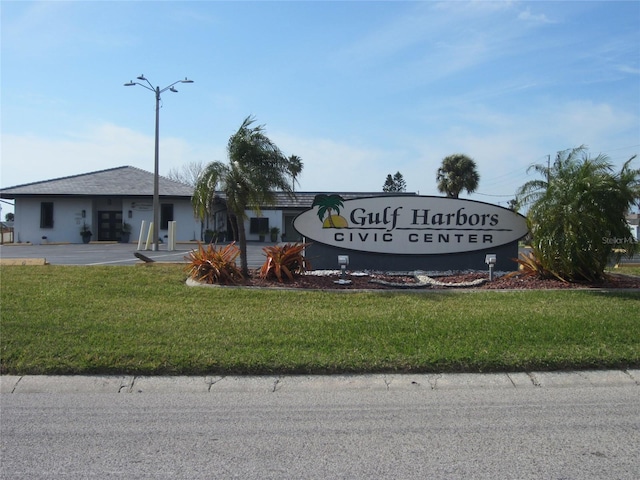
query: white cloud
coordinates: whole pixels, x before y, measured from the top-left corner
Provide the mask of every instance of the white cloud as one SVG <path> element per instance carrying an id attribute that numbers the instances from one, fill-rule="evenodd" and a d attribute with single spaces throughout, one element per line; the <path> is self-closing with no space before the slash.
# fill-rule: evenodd
<path id="1" fill-rule="evenodd" d="M 533 14 L 530 7 L 528 7 L 518 15 L 518 19 L 521 20 L 526 21 L 530 23 L 534 23 L 549 24 L 554 22 L 548 18 L 545 14 Z"/>
<path id="2" fill-rule="evenodd" d="M 276 133 L 271 137 L 284 152 L 291 152 L 301 158 L 304 166 L 299 181 L 300 185 L 295 188 L 301 191 L 333 191 L 380 192 L 387 173 L 394 173 L 400 168 L 389 160 L 399 157 L 397 153 L 380 149 L 351 145 L 327 139 L 304 137 L 296 137 L 288 134 Z"/>
<path id="3" fill-rule="evenodd" d="M 550 129 L 570 143 L 565 148 L 576 146 L 584 143 L 594 145 L 598 144 L 605 145 L 615 142 L 620 133 L 628 132 L 638 125 L 638 115 L 627 111 L 622 111 L 607 103 L 595 103 L 591 101 L 576 101 L 562 105 L 562 107 L 550 112 L 548 125 Z"/>
<path id="4" fill-rule="evenodd" d="M 510 0 L 498 1 L 474 0 L 469 1 L 443 1 L 435 3 L 435 10 L 444 11 L 450 13 L 455 13 L 461 15 L 474 16 L 480 13 L 490 13 L 512 9 L 515 2 Z"/>
<path id="5" fill-rule="evenodd" d="M 62 138 L 51 139 L 31 134 L 24 135 L 6 134 L 2 136 L 2 186 L 6 187 L 66 176 L 79 174 L 126 165 L 134 166 L 150 172 L 154 171 L 154 138 L 129 129 L 110 124 L 102 124 Z M 192 146 L 182 139 L 168 136 L 160 137 L 160 173 L 165 174 L 174 167 L 179 167 L 193 161 L 209 162 L 214 159 L 224 158 L 224 152 L 208 146 Z"/>
<path id="6" fill-rule="evenodd" d="M 527 51 L 549 48 L 546 40 L 538 40 L 534 45 L 525 39 L 531 32 L 516 21 L 517 13 L 514 2 L 503 2 L 472 1 L 468 2 L 419 3 L 384 22 L 344 47 L 335 57 L 341 69 L 349 71 L 361 69 L 375 77 L 378 82 L 381 78 L 394 89 L 400 87 L 424 87 L 447 77 L 459 83 L 462 74 L 486 65 L 493 70 L 502 58 L 520 57 Z M 533 14 L 529 8 L 519 16 L 531 23 L 550 22 L 546 16 Z"/>
<path id="7" fill-rule="evenodd" d="M 407 190 L 425 195 L 440 195 L 436 187 L 436 172 L 443 158 L 453 153 L 465 153 L 476 160 L 481 176 L 480 193 L 511 196 L 518 187 L 526 181 L 526 168 L 541 157 L 537 151 L 542 151 L 534 131 L 520 128 L 523 120 L 486 111 L 486 122 L 496 127 L 494 132 L 482 134 L 471 128 L 453 127 L 438 132 L 426 133 L 418 137 L 404 139 L 400 148 L 372 148 L 324 139 L 300 137 L 288 134 L 275 134 L 272 138 L 285 152 L 293 152 L 302 158 L 304 165 L 298 190 L 311 191 L 355 191 L 380 192 L 387 174 L 400 171 L 407 182 Z M 483 196 L 482 200 L 505 203 L 509 198 L 503 197 L 487 198 Z M 483 113 L 476 112 L 479 121 Z M 507 129 L 509 122 L 517 122 Z"/>
<path id="8" fill-rule="evenodd" d="M 432 20 L 419 9 L 389 20 L 389 22 L 363 35 L 337 53 L 335 58 L 345 65 L 360 65 L 372 62 L 378 62 L 382 59 L 395 56 L 399 52 L 421 42 L 428 38 L 437 38 L 436 26 Z M 427 24 L 432 28 L 424 28 Z"/>
<path id="9" fill-rule="evenodd" d="M 635 67 L 627 65 L 618 65 L 617 68 L 619 72 L 623 73 L 627 73 L 636 75 L 640 75 L 640 68 Z"/>

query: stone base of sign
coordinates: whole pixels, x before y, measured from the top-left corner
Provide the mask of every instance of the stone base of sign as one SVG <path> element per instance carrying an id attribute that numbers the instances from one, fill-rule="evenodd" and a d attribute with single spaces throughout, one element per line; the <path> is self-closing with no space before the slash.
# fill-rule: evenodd
<path id="1" fill-rule="evenodd" d="M 495 254 L 497 261 L 494 267 L 494 271 L 514 271 L 518 269 L 518 265 L 513 259 L 518 258 L 518 242 L 516 241 L 499 247 L 469 252 L 446 254 L 422 255 L 411 255 L 383 254 L 348 250 L 313 242 L 306 250 L 305 256 L 309 259 L 314 270 L 339 269 L 337 259 L 338 255 L 349 255 L 348 269 L 352 271 L 363 270 L 388 271 L 392 272 L 421 270 L 426 271 L 443 271 L 488 270 L 488 266 L 485 262 L 486 254 Z"/>

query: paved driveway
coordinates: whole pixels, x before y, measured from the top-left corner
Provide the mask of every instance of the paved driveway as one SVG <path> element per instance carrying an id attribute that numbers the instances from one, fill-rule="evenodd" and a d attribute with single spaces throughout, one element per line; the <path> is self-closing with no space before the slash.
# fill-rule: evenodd
<path id="1" fill-rule="evenodd" d="M 45 258 L 48 263 L 55 265 L 133 265 L 142 261 L 133 255 L 137 252 L 156 261 L 173 262 L 181 262 L 190 251 L 197 248 L 197 244 L 189 243 L 179 243 L 174 251 L 168 251 L 166 245 L 161 245 L 159 251 L 137 251 L 137 244 L 103 243 L 92 243 L 88 244 L 38 245 L 23 244 L 19 245 L 0 245 L 0 258 L 5 259 Z M 264 261 L 264 254 L 261 249 L 269 243 L 250 243 L 248 245 L 248 260 L 249 268 L 259 268 Z"/>

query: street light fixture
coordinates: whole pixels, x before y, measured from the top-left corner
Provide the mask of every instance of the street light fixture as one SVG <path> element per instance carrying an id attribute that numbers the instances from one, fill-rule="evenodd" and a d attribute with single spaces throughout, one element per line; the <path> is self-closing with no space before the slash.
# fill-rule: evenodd
<path id="1" fill-rule="evenodd" d="M 153 226 L 152 251 L 158 250 L 159 226 L 159 210 L 160 206 L 159 197 L 159 109 L 161 94 L 168 90 L 177 93 L 178 91 L 174 86 L 179 83 L 193 83 L 193 80 L 189 80 L 186 76 L 184 80 L 179 80 L 162 89 L 153 86 L 143 74 L 137 77 L 138 82 L 130 81 L 123 86 L 131 86 L 138 85 L 155 93 L 156 104 L 155 127 L 155 151 L 154 174 L 153 209 Z M 146 82 L 145 84 L 139 82 Z"/>

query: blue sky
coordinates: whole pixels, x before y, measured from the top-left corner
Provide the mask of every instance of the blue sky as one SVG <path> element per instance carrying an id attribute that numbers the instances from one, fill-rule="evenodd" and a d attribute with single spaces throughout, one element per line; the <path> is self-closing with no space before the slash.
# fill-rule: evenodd
<path id="1" fill-rule="evenodd" d="M 226 141 L 248 115 L 253 115 L 286 155 L 298 155 L 304 163 L 298 191 L 380 191 L 387 174 L 401 171 L 409 191 L 438 196 L 435 177 L 442 158 L 452 153 L 464 153 L 476 160 L 481 178 L 478 193 L 462 197 L 504 205 L 529 177 L 526 168 L 533 163 L 544 163 L 558 151 L 586 143 L 592 154 L 606 153 L 617 166 L 640 151 L 640 2 L 400 1 L 303 2 L 121 1 L 1 1 L 1 187 L 127 165 L 153 171 L 155 94 L 138 86 L 125 88 L 123 84 L 141 74 L 161 88 L 187 76 L 195 83 L 177 85 L 179 93 L 164 92 L 160 114 L 160 174 L 194 161 L 226 160 Z"/>

